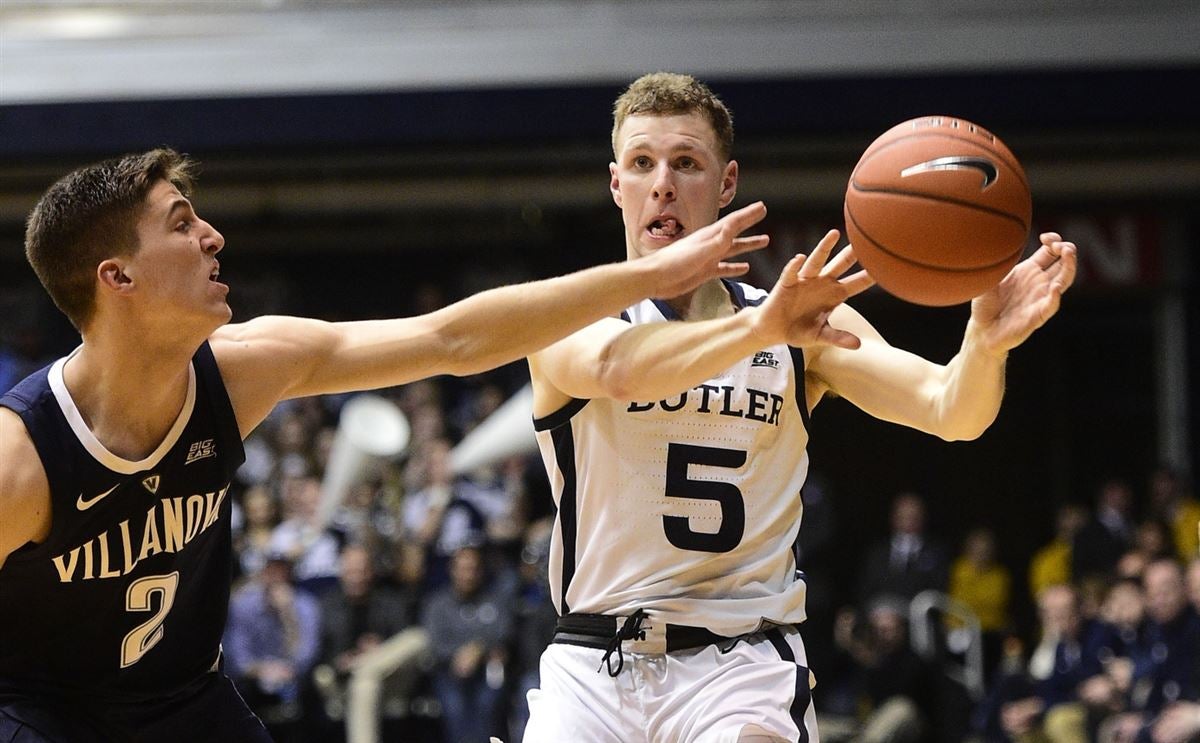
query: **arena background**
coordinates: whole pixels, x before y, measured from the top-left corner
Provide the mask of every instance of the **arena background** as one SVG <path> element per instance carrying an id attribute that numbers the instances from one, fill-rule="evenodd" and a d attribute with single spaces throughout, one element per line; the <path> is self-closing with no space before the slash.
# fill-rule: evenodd
<path id="1" fill-rule="evenodd" d="M 932 530 L 954 546 L 970 526 L 989 525 L 1001 536 L 1001 555 L 1021 581 L 1031 552 L 1050 538 L 1057 504 L 1090 501 L 1101 476 L 1125 475 L 1142 495 L 1146 476 L 1159 461 L 1194 474 L 1200 464 L 1200 302 L 1197 298 L 1200 232 L 1200 6 L 1187 0 L 987 0 L 743 2 L 589 0 L 477 2 L 33 2 L 6 0 L 0 7 L 0 344 L 45 356 L 61 355 L 78 339 L 46 298 L 22 257 L 23 220 L 39 194 L 67 169 L 105 156 L 167 144 L 203 162 L 196 209 L 228 239 L 221 265 L 237 320 L 268 311 L 362 319 L 415 312 L 426 283 L 453 286 L 449 300 L 497 283 L 546 276 L 623 257 L 620 218 L 606 190 L 611 100 L 635 76 L 658 68 L 690 72 L 709 82 L 734 110 L 742 177 L 737 203 L 766 199 L 773 250 L 754 259 L 756 282 L 769 282 L 784 256 L 808 246 L 828 227 L 840 227 L 845 180 L 865 145 L 890 125 L 916 115 L 946 113 L 976 121 L 1000 135 L 1024 162 L 1033 189 L 1035 230 L 1056 229 L 1080 245 L 1080 277 L 1056 319 L 1011 357 L 1006 403 L 995 425 L 977 442 L 952 445 L 874 420 L 839 401 L 825 402 L 815 414 L 811 462 L 828 484 L 837 536 L 829 568 L 840 586 L 851 586 L 864 545 L 885 535 L 889 499 L 907 488 L 928 498 Z M 893 343 L 943 362 L 955 352 L 968 310 L 917 308 L 873 290 L 853 302 Z"/>

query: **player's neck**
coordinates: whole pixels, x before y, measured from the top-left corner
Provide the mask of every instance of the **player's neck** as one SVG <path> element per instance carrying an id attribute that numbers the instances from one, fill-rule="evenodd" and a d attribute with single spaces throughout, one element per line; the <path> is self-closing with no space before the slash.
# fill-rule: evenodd
<path id="1" fill-rule="evenodd" d="M 88 332 L 84 334 L 84 345 L 64 366 L 64 381 L 71 397 L 89 429 L 110 452 L 126 459 L 139 460 L 155 450 L 177 419 L 186 398 L 189 381 L 189 364 L 196 347 L 188 348 L 180 343 L 159 344 L 131 333 L 109 334 Z"/>
<path id="2" fill-rule="evenodd" d="M 683 321 L 694 321 L 731 316 L 735 310 L 728 291 L 720 279 L 712 279 L 691 292 L 665 301 Z"/>

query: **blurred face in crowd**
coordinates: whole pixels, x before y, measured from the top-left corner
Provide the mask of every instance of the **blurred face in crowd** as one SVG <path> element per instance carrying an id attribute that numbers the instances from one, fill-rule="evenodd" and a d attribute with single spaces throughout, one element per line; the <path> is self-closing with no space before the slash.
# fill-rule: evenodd
<path id="1" fill-rule="evenodd" d="M 465 597 L 471 597 L 482 587 L 483 579 L 483 569 L 482 556 L 479 550 L 475 548 L 463 548 L 454 553 L 450 568 L 450 575 L 453 588 L 458 595 Z"/>
<path id="2" fill-rule="evenodd" d="M 245 512 L 247 525 L 253 527 L 268 527 L 274 524 L 276 512 L 274 500 L 268 488 L 257 486 L 247 490 L 243 506 Z"/>
<path id="3" fill-rule="evenodd" d="M 359 546 L 349 546 L 344 550 L 340 559 L 340 578 L 343 591 L 349 597 L 353 599 L 361 598 L 369 593 L 373 578 L 373 573 L 370 556 L 367 550 Z"/>
<path id="4" fill-rule="evenodd" d="M 1158 560 L 1147 566 L 1144 575 L 1144 584 L 1148 613 L 1152 619 L 1161 624 L 1170 623 L 1182 612 L 1186 604 L 1186 596 L 1182 570 L 1179 565 L 1172 560 Z"/>
<path id="5" fill-rule="evenodd" d="M 1067 542 L 1072 538 L 1086 522 L 1086 512 L 1084 509 L 1074 505 L 1061 507 L 1058 512 L 1056 524 L 1059 537 Z"/>
<path id="6" fill-rule="evenodd" d="M 967 538 L 965 545 L 965 552 L 969 560 L 976 565 L 985 566 L 992 564 L 995 559 L 995 541 L 991 532 L 985 529 L 981 529 L 972 532 Z"/>
<path id="7" fill-rule="evenodd" d="M 1109 480 L 1102 486 L 1099 498 L 1099 506 L 1104 509 L 1113 511 L 1124 515 L 1128 514 L 1132 503 L 1132 494 L 1128 484 L 1120 480 Z"/>
<path id="8" fill-rule="evenodd" d="M 1048 588 L 1044 591 L 1040 599 L 1039 608 L 1043 630 L 1046 634 L 1061 637 L 1076 637 L 1080 624 L 1080 615 L 1077 596 L 1074 590 L 1066 586 L 1059 585 Z"/>
<path id="9" fill-rule="evenodd" d="M 1101 610 L 1101 617 L 1107 622 L 1121 628 L 1135 628 L 1140 624 L 1145 615 L 1145 606 L 1141 587 L 1135 582 L 1126 580 L 1119 582 L 1112 587 L 1107 595 Z"/>
<path id="10" fill-rule="evenodd" d="M 919 535 L 924 531 L 924 504 L 916 495 L 906 494 L 898 497 L 893 507 L 892 518 L 892 528 L 895 533 Z"/>
<path id="11" fill-rule="evenodd" d="M 890 607 L 885 608 L 877 608 L 871 611 L 870 616 L 871 627 L 880 649 L 885 652 L 892 652 L 904 646 L 907 641 L 907 633 L 906 620 L 902 612 Z"/>

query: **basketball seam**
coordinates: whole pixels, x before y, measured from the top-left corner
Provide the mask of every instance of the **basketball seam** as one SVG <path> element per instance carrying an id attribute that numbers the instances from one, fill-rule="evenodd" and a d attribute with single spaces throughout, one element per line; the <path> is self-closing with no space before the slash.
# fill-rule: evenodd
<path id="1" fill-rule="evenodd" d="M 917 261 L 891 251 L 880 242 L 863 229 L 848 206 L 846 207 L 846 215 L 861 235 L 869 241 L 881 252 L 899 261 L 924 269 L 953 273 L 969 273 L 988 270 L 1002 265 L 1023 253 L 1025 249 L 1024 245 L 1002 259 L 991 264 L 981 266 L 960 268 L 940 266 Z"/>
<path id="2" fill-rule="evenodd" d="M 869 148 L 864 154 L 859 164 L 874 154 L 898 144 L 916 139 L 922 139 L 936 137 L 959 142 L 971 142 L 961 137 L 955 137 L 937 132 L 926 132 L 919 134 L 913 134 L 899 138 L 881 145 L 876 149 Z M 984 147 L 980 147 L 995 155 L 1009 167 L 1028 190 L 1029 186 L 1022 167 L 1015 157 L 1011 160 L 1001 152 Z M 854 170 L 857 171 L 858 165 Z"/>
<path id="3" fill-rule="evenodd" d="M 857 181 L 852 180 L 851 185 L 856 192 L 863 193 L 877 193 L 911 197 L 926 200 L 947 203 L 965 207 L 988 213 L 1014 221 L 1025 231 L 1029 232 L 1030 226 L 1018 217 L 1007 212 L 973 202 L 940 195 L 930 195 L 895 189 L 883 188 L 866 188 L 859 185 Z"/>

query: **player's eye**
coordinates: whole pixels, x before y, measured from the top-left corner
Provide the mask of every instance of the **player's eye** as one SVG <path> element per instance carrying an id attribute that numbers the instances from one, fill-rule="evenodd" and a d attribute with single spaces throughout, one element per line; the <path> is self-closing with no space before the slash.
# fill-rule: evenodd
<path id="1" fill-rule="evenodd" d="M 678 162 L 678 167 L 683 170 L 690 170 L 698 167 L 698 163 L 693 159 L 689 157 L 683 157 Z"/>
<path id="2" fill-rule="evenodd" d="M 185 233 L 189 231 L 191 226 L 190 220 L 181 220 L 176 227 L 176 230 L 180 231 Z"/>
<path id="3" fill-rule="evenodd" d="M 652 163 L 649 157 L 643 156 L 639 156 L 634 159 L 633 163 L 634 167 L 641 169 L 646 169 L 652 167 Z"/>

